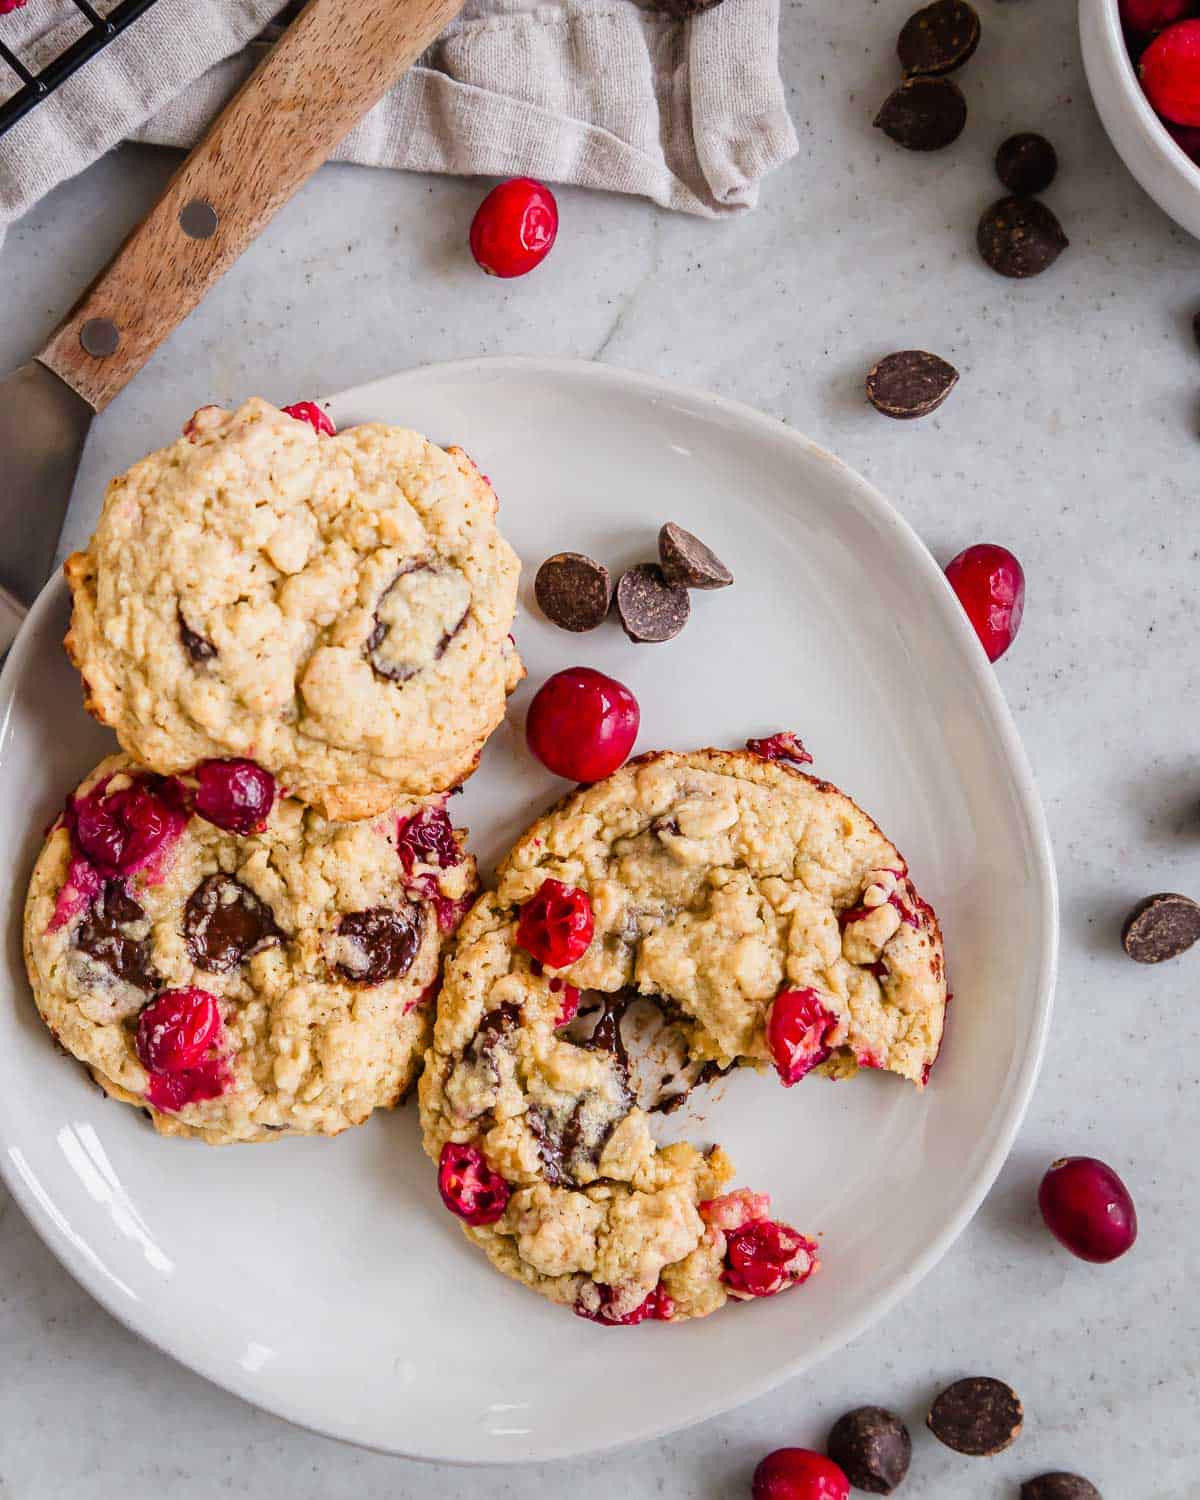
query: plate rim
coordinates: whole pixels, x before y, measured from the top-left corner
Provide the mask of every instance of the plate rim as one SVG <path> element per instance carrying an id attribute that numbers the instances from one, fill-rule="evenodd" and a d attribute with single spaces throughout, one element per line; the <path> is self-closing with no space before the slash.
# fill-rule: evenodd
<path id="1" fill-rule="evenodd" d="M 685 1418 L 654 1422 L 625 1437 L 581 1446 L 567 1442 L 540 1446 L 537 1451 L 465 1457 L 430 1448 L 415 1449 L 369 1441 L 321 1422 L 284 1399 L 272 1400 L 217 1362 L 174 1348 L 170 1339 L 140 1328 L 99 1271 L 75 1250 L 6 1151 L 0 1151 L 0 1178 L 35 1232 L 67 1272 L 122 1326 L 190 1371 L 257 1408 L 305 1430 L 365 1450 L 423 1462 L 467 1467 L 552 1462 L 606 1455 L 681 1432 L 751 1402 L 820 1363 L 861 1336 L 917 1287 L 955 1243 L 986 1197 L 1010 1153 L 1038 1081 L 1052 1016 L 1060 939 L 1059 893 L 1048 823 L 1038 789 L 1008 702 L 940 566 L 910 523 L 874 484 L 837 456 L 784 421 L 736 399 L 678 381 L 591 360 L 530 355 L 492 355 L 415 365 L 320 399 L 326 405 L 368 404 L 376 392 L 405 379 L 463 380 L 504 374 L 570 380 L 678 400 L 788 443 L 837 470 L 879 522 L 891 531 L 906 560 L 936 601 L 943 625 L 958 637 L 999 736 L 1003 755 L 1012 772 L 1016 800 L 1027 822 L 1041 925 L 1033 1021 L 998 1129 L 955 1213 L 901 1278 L 859 1306 L 839 1330 L 812 1342 L 795 1358 L 728 1393 L 709 1398 Z M 18 678 L 44 615 L 62 603 L 66 585 L 58 570 L 38 594 L 0 672 L 0 745 L 2 749 Z"/>

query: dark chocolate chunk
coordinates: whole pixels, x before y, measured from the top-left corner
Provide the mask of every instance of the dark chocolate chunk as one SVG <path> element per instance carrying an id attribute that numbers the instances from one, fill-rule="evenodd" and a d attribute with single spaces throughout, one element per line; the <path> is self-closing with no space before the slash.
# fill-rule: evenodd
<path id="1" fill-rule="evenodd" d="M 245 959 L 282 940 L 283 935 L 270 910 L 250 889 L 228 874 L 220 873 L 207 877 L 190 896 L 185 908 L 183 928 L 188 954 L 197 966 L 213 973 L 229 972 Z"/>
<path id="2" fill-rule="evenodd" d="M 902 83 L 885 101 L 873 123 L 905 150 L 934 151 L 950 145 L 961 133 L 966 123 L 967 109 L 965 98 L 955 83 L 948 79 L 917 77 Z"/>
<path id="3" fill-rule="evenodd" d="M 1149 964 L 1156 963 L 1179 956 L 1200 939 L 1200 905 L 1186 896 L 1176 893 L 1160 893 L 1148 897 L 1136 906 L 1126 920 L 1122 933 L 1122 942 L 1127 954 L 1137 962 Z"/>
<path id="4" fill-rule="evenodd" d="M 1192 324 L 1193 335 L 1198 347 L 1200 347 L 1200 309 L 1193 315 Z"/>
<path id="5" fill-rule="evenodd" d="M 829 1457 L 840 1466 L 852 1486 L 872 1494 L 890 1495 L 905 1477 L 911 1460 L 912 1445 L 909 1431 L 899 1417 L 880 1407 L 866 1406 L 848 1412 L 837 1421 L 831 1431 L 826 1445 Z"/>
<path id="6" fill-rule="evenodd" d="M 1055 147 L 1043 136 L 1033 132 L 1021 132 L 1008 137 L 998 149 L 995 160 L 995 168 L 1000 181 L 1012 194 L 1022 197 L 1029 197 L 1044 191 L 1052 182 L 1057 172 L 1058 162 Z"/>
<path id="7" fill-rule="evenodd" d="M 1010 196 L 993 203 L 982 215 L 977 232 L 977 246 L 985 262 L 999 274 L 1013 278 L 1027 278 L 1041 273 L 1050 267 L 1070 243 L 1059 222 L 1049 208 L 1036 199 Z"/>
<path id="8" fill-rule="evenodd" d="M 1099 1490 L 1089 1481 L 1081 1476 L 1063 1472 L 1054 1472 L 1041 1475 L 1025 1482 L 1020 1489 L 1020 1500 L 1103 1500 Z"/>
<path id="9" fill-rule="evenodd" d="M 721 0 L 656 0 L 656 8 L 663 10 L 678 20 L 685 20 L 712 8 L 721 3 Z"/>
<path id="10" fill-rule="evenodd" d="M 150 994 L 159 987 L 159 978 L 152 960 L 152 942 L 150 936 L 132 937 L 123 929 L 145 920 L 145 912 L 138 902 L 128 894 L 121 880 L 109 880 L 73 935 L 74 946 L 106 967 L 119 978 Z"/>
<path id="11" fill-rule="evenodd" d="M 1019 1435 L 1023 1422 L 1023 1407 L 1015 1392 L 1003 1382 L 990 1377 L 969 1377 L 953 1383 L 935 1399 L 926 1419 L 929 1429 L 942 1443 L 960 1453 L 970 1456 L 992 1456 L 1005 1450 Z"/>
<path id="12" fill-rule="evenodd" d="M 936 0 L 909 17 L 900 33 L 897 44 L 898 55 L 906 77 L 945 75 L 963 65 L 974 53 L 980 41 L 981 25 L 979 15 L 966 0 Z"/>
<path id="13" fill-rule="evenodd" d="M 711 550 L 695 536 L 675 523 L 666 523 L 660 530 L 658 540 L 659 554 L 663 574 L 668 584 L 674 587 L 708 590 L 730 586 L 734 581 L 732 573 Z"/>
<path id="14" fill-rule="evenodd" d="M 551 622 L 568 631 L 581 632 L 592 630 L 603 622 L 609 611 L 612 587 L 609 572 L 604 565 L 585 555 L 573 552 L 562 552 L 549 557 L 541 564 L 535 579 L 535 594 L 539 607 Z"/>
<path id="15" fill-rule="evenodd" d="M 944 402 L 959 379 L 957 369 L 938 356 L 921 350 L 905 350 L 888 355 L 871 368 L 866 379 L 866 391 L 869 402 L 881 413 L 897 419 L 912 419 L 928 415 Z"/>
<path id="16" fill-rule="evenodd" d="M 469 584 L 457 568 L 412 559 L 400 568 L 379 600 L 374 625 L 365 643 L 366 655 L 373 669 L 383 678 L 404 683 L 439 660 L 468 618 L 471 600 Z"/>
<path id="17" fill-rule="evenodd" d="M 668 584 L 658 564 L 638 564 L 624 573 L 617 586 L 616 601 L 618 613 L 627 636 L 636 643 L 657 643 L 671 639 L 681 631 L 689 618 L 690 602 L 687 590 Z"/>
<path id="18" fill-rule="evenodd" d="M 349 913 L 342 917 L 337 928 L 341 958 L 336 967 L 339 973 L 354 983 L 372 986 L 400 977 L 410 969 L 420 948 L 423 922 L 421 909 L 411 904 L 399 909 L 383 906 Z"/>
<path id="19" fill-rule="evenodd" d="M 177 614 L 180 637 L 185 650 L 193 663 L 200 663 L 213 659 L 217 654 L 217 650 L 213 643 L 194 630 L 187 624 L 181 609 L 177 609 Z"/>

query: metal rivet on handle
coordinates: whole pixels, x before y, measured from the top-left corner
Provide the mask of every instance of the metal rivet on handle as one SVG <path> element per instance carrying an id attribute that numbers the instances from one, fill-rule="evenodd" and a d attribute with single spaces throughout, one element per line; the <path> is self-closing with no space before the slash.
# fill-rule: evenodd
<path id="1" fill-rule="evenodd" d="M 217 213 L 213 206 L 203 199 L 194 199 L 185 204 L 179 215 L 179 224 L 185 235 L 195 239 L 209 239 L 216 233 L 219 221 Z"/>
<path id="2" fill-rule="evenodd" d="M 121 335 L 115 323 L 108 318 L 96 318 L 85 322 L 80 331 L 80 342 L 85 352 L 96 358 L 105 358 L 115 353 L 120 345 Z"/>

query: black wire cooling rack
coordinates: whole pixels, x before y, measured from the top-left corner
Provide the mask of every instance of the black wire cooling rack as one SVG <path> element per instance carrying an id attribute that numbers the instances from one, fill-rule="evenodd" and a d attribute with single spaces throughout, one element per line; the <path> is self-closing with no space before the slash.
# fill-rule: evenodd
<path id="1" fill-rule="evenodd" d="M 84 32 L 58 55 L 35 70 L 27 67 L 6 42 L 4 36 L 4 17 L 0 17 L 0 59 L 20 82 L 20 87 L 0 103 L 0 137 L 39 103 L 51 96 L 57 88 L 107 46 L 154 4 L 156 0 L 122 0 L 104 15 L 99 14 L 87 0 L 68 0 L 86 24 Z M 46 4 L 49 0 L 31 0 L 31 4 Z"/>

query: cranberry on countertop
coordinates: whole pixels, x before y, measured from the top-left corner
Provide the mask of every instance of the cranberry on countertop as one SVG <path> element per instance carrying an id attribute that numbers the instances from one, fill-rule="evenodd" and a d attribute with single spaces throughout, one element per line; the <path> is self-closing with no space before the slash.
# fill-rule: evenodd
<path id="1" fill-rule="evenodd" d="M 641 711 L 632 691 L 611 677 L 587 667 L 572 667 L 554 674 L 543 683 L 531 703 L 526 720 L 526 739 L 532 753 L 555 774 L 583 783 L 598 781 L 618 769 L 626 760 L 637 738 Z"/>
<path id="2" fill-rule="evenodd" d="M 567 968 L 581 958 L 590 945 L 594 931 L 594 918 L 590 901 L 585 892 L 553 879 L 546 879 L 538 890 L 521 908 L 516 937 L 516 943 L 541 964 L 557 969 Z"/>
<path id="3" fill-rule="evenodd" d="M 336 428 L 328 414 L 315 403 L 310 401 L 302 401 L 282 408 L 283 412 L 294 419 L 309 424 L 320 436 L 336 436 Z"/>
<path id="4" fill-rule="evenodd" d="M 554 195 L 545 185 L 531 178 L 521 177 L 502 182 L 486 196 L 474 216 L 469 237 L 472 256 L 487 274 L 506 279 L 523 276 L 540 264 L 554 244 L 558 228 L 558 211 Z"/>
<path id="5" fill-rule="evenodd" d="M 1056 1160 L 1043 1177 L 1038 1194 L 1038 1204 L 1047 1227 L 1066 1248 L 1079 1258 L 1095 1263 L 1108 1263 L 1125 1254 L 1136 1241 L 1138 1229 L 1136 1210 L 1127 1188 L 1116 1172 L 1103 1162 L 1091 1157 L 1068 1157 Z"/>
<path id="6" fill-rule="evenodd" d="M 438 1186 L 443 1201 L 449 1211 L 475 1227 L 490 1224 L 501 1218 L 508 1201 L 510 1189 L 506 1180 L 490 1168 L 479 1148 L 473 1145 L 448 1142 L 443 1148 L 439 1159 Z"/>
<path id="7" fill-rule="evenodd" d="M 755 1469 L 752 1482 L 752 1500 L 849 1500 L 849 1484 L 843 1471 L 830 1459 L 814 1451 L 800 1448 L 782 1448 L 767 1455 Z"/>
<path id="8" fill-rule="evenodd" d="M 1020 562 L 1010 551 L 996 544 L 978 544 L 963 551 L 946 566 L 946 576 L 963 606 L 990 661 L 995 662 L 1011 645 L 1020 627 L 1025 603 L 1025 578 Z"/>

